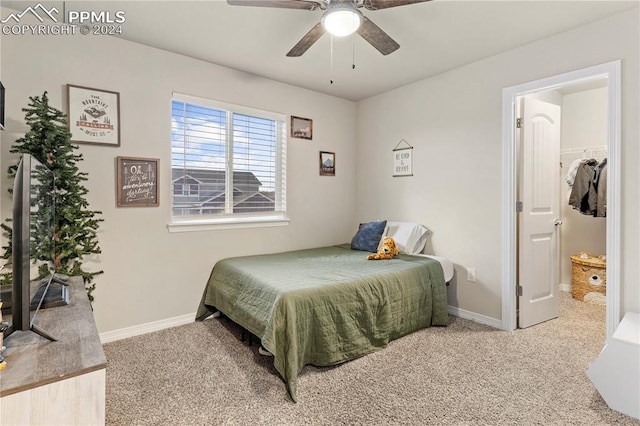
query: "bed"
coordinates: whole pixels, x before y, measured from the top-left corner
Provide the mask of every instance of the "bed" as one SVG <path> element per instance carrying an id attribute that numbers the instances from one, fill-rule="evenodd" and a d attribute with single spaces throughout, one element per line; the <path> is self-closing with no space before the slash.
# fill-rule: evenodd
<path id="1" fill-rule="evenodd" d="M 402 254 L 391 260 L 367 261 L 367 252 L 353 249 L 351 244 L 339 245 L 279 253 L 222 259 L 214 265 L 195 318 L 200 321 L 218 311 L 260 339 L 262 346 L 274 356 L 274 366 L 284 379 L 290 397 L 296 402 L 297 378 L 304 365 L 327 366 L 342 363 L 386 347 L 388 342 L 425 327 L 448 324 L 445 271 L 449 274 L 452 268 L 443 267 L 442 258 Z"/>

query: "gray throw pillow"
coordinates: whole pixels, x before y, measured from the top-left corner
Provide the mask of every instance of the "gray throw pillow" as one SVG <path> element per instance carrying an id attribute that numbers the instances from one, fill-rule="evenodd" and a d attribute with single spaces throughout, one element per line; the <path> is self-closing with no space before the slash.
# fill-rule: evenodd
<path id="1" fill-rule="evenodd" d="M 365 223 L 361 223 L 357 232 L 354 236 L 351 242 L 351 249 L 365 251 L 374 253 L 377 252 L 378 246 L 385 229 L 387 222 L 387 220 L 380 221 Z"/>

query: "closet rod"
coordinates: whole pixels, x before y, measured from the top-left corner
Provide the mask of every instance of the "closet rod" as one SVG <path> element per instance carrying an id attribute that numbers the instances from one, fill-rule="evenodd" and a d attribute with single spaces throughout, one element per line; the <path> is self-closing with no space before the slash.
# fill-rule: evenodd
<path id="1" fill-rule="evenodd" d="M 562 168 L 564 162 L 568 162 L 573 160 L 594 158 L 600 160 L 604 159 L 608 154 L 608 147 L 605 145 L 601 146 L 594 146 L 577 148 L 561 149 L 560 152 L 560 167 Z"/>

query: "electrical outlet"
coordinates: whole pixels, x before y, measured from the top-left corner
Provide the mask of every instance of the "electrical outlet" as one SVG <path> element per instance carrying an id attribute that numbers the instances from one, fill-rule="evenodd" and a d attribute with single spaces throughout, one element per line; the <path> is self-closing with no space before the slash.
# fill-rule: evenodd
<path id="1" fill-rule="evenodd" d="M 476 282 L 476 269 L 474 268 L 468 267 L 467 270 L 467 281 L 472 282 Z"/>

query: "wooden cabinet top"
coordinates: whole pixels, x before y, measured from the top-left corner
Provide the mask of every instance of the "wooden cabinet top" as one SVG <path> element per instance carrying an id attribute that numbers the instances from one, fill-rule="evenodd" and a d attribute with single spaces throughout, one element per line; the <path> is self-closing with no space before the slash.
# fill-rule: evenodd
<path id="1" fill-rule="evenodd" d="M 38 312 L 34 324 L 59 340 L 52 342 L 30 331 L 16 331 L 6 338 L 4 343 L 7 348 L 3 353 L 7 363 L 6 368 L 0 372 L 0 396 L 5 396 L 87 373 L 106 368 L 106 358 L 100 341 L 92 311 L 81 277 L 72 277 L 69 281 L 70 305 L 42 309 Z"/>

